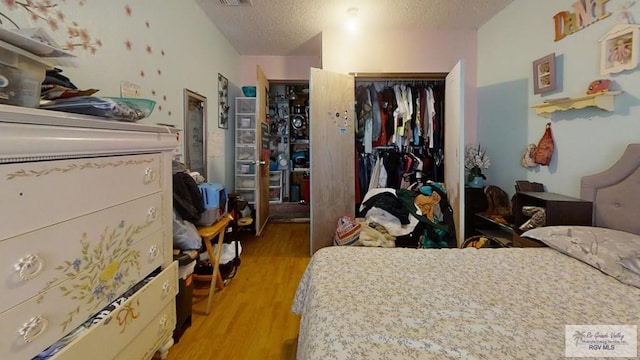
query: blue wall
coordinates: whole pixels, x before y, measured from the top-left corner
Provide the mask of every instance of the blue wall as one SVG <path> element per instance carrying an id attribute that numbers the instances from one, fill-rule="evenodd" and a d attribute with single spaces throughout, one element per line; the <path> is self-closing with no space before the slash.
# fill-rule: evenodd
<path id="1" fill-rule="evenodd" d="M 600 39 L 617 24 L 620 10 L 626 0 L 609 0 L 604 9 L 612 15 L 556 42 L 553 16 L 561 11 L 573 11 L 572 5 L 578 0 L 516 0 L 504 10 L 480 28 L 478 34 L 478 142 L 487 149 L 493 165 L 486 172 L 488 184 L 494 184 L 513 194 L 515 180 L 527 180 L 544 183 L 549 191 L 578 197 L 581 176 L 603 171 L 615 162 L 629 143 L 640 143 L 640 67 L 615 74 L 600 75 Z M 589 82 L 602 78 L 610 79 L 623 93 L 615 97 L 615 111 L 608 112 L 595 108 L 555 112 L 550 120 L 538 116 L 530 106 L 544 102 L 544 98 L 575 97 L 584 96 Z M 550 165 L 526 169 L 520 166 L 522 154 L 528 143 L 537 143 L 543 134 L 546 122 L 551 122 L 555 143 L 555 151 Z M 555 51 L 558 82 L 558 90 L 534 96 L 532 62 Z M 635 19 L 640 19 L 640 3 L 630 9 Z"/>

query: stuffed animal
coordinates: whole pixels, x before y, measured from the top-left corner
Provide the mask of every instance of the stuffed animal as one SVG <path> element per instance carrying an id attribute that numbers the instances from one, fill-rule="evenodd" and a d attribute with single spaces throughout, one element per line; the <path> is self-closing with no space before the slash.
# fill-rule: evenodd
<path id="1" fill-rule="evenodd" d="M 534 167 L 538 165 L 534 160 L 534 156 L 536 148 L 536 144 L 530 143 L 532 144 L 528 144 L 523 154 L 521 165 L 526 168 Z"/>
<path id="2" fill-rule="evenodd" d="M 527 230 L 543 226 L 546 224 L 546 209 L 541 207 L 531 206 L 522 206 L 522 212 L 523 214 L 531 217 L 527 221 L 520 226 L 520 230 L 526 231 Z"/>

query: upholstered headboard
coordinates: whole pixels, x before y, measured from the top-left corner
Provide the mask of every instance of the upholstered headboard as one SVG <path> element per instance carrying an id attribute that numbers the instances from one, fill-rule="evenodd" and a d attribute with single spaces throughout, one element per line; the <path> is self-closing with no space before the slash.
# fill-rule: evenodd
<path id="1" fill-rule="evenodd" d="M 581 181 L 581 198 L 593 202 L 593 226 L 609 228 L 640 234 L 640 144 L 630 144 L 619 160 L 609 169 L 600 173 L 583 177 Z"/>

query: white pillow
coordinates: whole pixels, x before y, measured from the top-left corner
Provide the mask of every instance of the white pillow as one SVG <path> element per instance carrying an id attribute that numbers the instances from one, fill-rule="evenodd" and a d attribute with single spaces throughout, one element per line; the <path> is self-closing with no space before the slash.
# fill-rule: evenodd
<path id="1" fill-rule="evenodd" d="M 640 272 L 634 270 L 640 270 L 640 236 L 632 233 L 610 229 L 585 226 L 550 226 L 533 229 L 525 232 L 521 236 L 536 239 L 561 252 L 584 262 L 594 267 L 626 284 L 640 288 Z"/>
<path id="2" fill-rule="evenodd" d="M 639 275 L 640 275 L 640 257 L 635 256 L 633 257 L 629 257 L 621 259 L 620 264 L 624 267 L 629 270 Z"/>

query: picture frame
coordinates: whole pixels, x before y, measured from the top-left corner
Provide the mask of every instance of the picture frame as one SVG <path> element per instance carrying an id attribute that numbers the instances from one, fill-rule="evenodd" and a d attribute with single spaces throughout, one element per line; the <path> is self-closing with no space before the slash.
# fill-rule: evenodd
<path id="1" fill-rule="evenodd" d="M 534 94 L 540 94 L 556 90 L 557 86 L 556 77 L 555 52 L 533 61 L 533 74 Z"/>
<path id="2" fill-rule="evenodd" d="M 604 35 L 600 40 L 600 74 L 605 75 L 613 73 L 619 73 L 626 70 L 632 70 L 638 66 L 639 58 L 638 54 L 640 49 L 640 24 L 618 24 Z"/>
<path id="3" fill-rule="evenodd" d="M 229 110 L 230 108 L 228 100 L 228 79 L 224 76 L 218 72 L 218 94 L 219 98 L 218 109 L 218 127 L 222 129 L 228 129 L 229 125 Z"/>
<path id="4" fill-rule="evenodd" d="M 192 171 L 198 172 L 201 174 L 207 174 L 207 133 L 207 98 L 203 95 L 191 90 L 183 88 L 184 112 L 184 121 L 183 125 L 184 133 L 184 149 L 185 163 L 186 167 Z"/>

